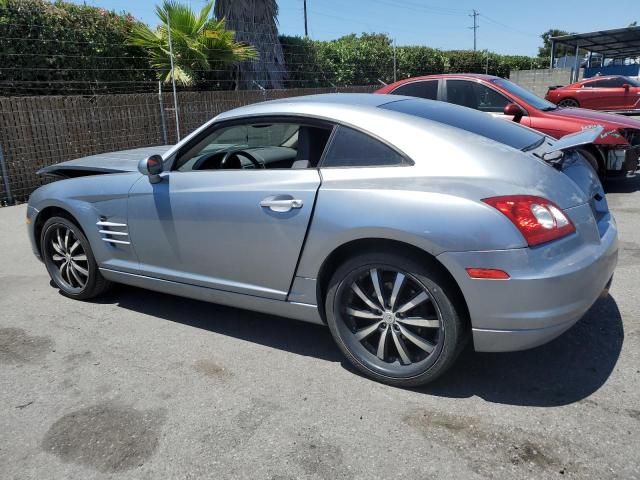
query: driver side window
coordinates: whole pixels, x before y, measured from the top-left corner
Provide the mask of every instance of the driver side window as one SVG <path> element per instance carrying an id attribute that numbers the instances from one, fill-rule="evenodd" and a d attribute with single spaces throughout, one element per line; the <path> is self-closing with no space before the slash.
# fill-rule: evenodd
<path id="1" fill-rule="evenodd" d="M 251 123 L 245 123 L 215 128 L 194 141 L 191 145 L 187 145 L 185 151 L 179 153 L 173 170 L 179 171 L 198 171 L 202 170 L 316 168 L 331 133 L 331 127 L 289 122 L 256 121 Z"/>

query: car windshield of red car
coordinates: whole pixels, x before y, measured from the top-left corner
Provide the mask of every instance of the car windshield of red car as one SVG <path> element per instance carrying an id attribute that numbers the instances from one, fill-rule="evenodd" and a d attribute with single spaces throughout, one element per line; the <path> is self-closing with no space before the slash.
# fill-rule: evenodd
<path id="1" fill-rule="evenodd" d="M 556 105 L 539 97 L 532 92 L 508 80 L 502 79 L 495 79 L 491 82 L 511 93 L 516 99 L 520 99 L 534 108 L 545 111 L 557 109 Z"/>
<path id="2" fill-rule="evenodd" d="M 634 87 L 640 87 L 640 82 L 636 80 L 629 77 L 621 77 L 623 78 L 625 82 Z"/>

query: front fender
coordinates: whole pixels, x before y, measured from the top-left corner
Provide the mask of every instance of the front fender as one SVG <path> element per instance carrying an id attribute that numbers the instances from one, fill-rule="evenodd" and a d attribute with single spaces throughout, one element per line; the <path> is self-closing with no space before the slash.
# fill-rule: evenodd
<path id="1" fill-rule="evenodd" d="M 118 174 L 89 176 L 63 180 L 42 186 L 30 195 L 28 211 L 32 215 L 29 233 L 36 252 L 37 226 L 43 224 L 46 220 L 42 215 L 46 217 L 50 215 L 52 207 L 63 210 L 73 217 L 85 234 L 89 242 L 98 266 L 112 268 L 137 273 L 137 258 L 132 245 L 115 246 L 104 242 L 96 224 L 99 219 L 105 218 L 113 222 L 127 224 L 127 203 L 128 193 L 134 183 L 142 176 L 138 172 Z"/>

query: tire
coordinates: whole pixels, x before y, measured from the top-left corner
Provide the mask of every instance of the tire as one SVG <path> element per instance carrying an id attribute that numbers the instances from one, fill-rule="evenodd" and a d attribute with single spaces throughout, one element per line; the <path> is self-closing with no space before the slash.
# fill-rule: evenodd
<path id="1" fill-rule="evenodd" d="M 375 380 L 395 386 L 406 387 L 418 386 L 431 382 L 451 367 L 463 347 L 469 332 L 464 321 L 466 309 L 458 291 L 439 266 L 426 264 L 396 253 L 387 252 L 371 253 L 355 255 L 338 267 L 329 282 L 325 302 L 326 319 L 333 337 L 341 351 L 356 369 Z M 380 288 L 380 296 L 373 285 L 376 277 Z M 421 300 L 411 307 L 411 300 Z M 378 306 L 385 302 L 384 311 Z M 363 318 L 369 314 L 376 318 Z"/>
<path id="2" fill-rule="evenodd" d="M 576 149 L 585 159 L 591 166 L 601 179 L 604 177 L 604 170 L 600 166 L 597 157 L 592 153 L 588 150 L 582 149 Z"/>
<path id="3" fill-rule="evenodd" d="M 561 107 L 568 108 L 577 108 L 580 106 L 578 101 L 572 98 L 565 98 L 558 102 L 557 105 Z"/>
<path id="4" fill-rule="evenodd" d="M 61 293 L 68 297 L 80 300 L 93 298 L 104 293 L 112 284 L 101 275 L 86 236 L 76 224 L 64 217 L 52 217 L 46 221 L 42 229 L 40 242 L 42 257 L 50 277 Z"/>

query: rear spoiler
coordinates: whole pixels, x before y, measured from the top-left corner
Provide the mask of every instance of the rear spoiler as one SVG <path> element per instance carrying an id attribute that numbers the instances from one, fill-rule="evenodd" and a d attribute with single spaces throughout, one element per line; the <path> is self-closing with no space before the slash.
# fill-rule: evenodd
<path id="1" fill-rule="evenodd" d="M 550 86 L 548 87 L 548 91 L 552 91 L 557 89 L 560 88 L 564 87 L 564 85 L 556 85 L 554 86 Z"/>
<path id="2" fill-rule="evenodd" d="M 571 149 L 580 146 L 594 143 L 603 132 L 605 127 L 600 126 L 596 126 L 591 128 L 587 128 L 581 131 L 565 136 L 558 140 L 556 140 L 545 145 L 545 147 L 541 153 L 543 158 L 551 154 Z"/>

